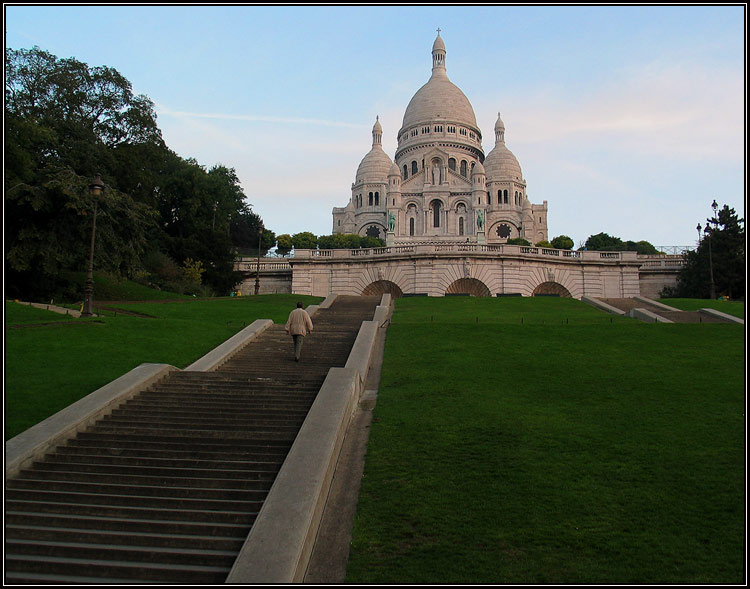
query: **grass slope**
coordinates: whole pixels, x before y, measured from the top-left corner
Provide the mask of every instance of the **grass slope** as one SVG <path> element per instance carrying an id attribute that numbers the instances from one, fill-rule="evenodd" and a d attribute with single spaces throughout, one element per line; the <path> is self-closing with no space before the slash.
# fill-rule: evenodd
<path id="1" fill-rule="evenodd" d="M 656 325 L 607 316 L 570 299 L 443 299 L 399 299 L 388 335 L 381 385 L 372 425 L 347 577 L 353 583 L 741 583 L 743 578 L 744 500 L 744 328 L 732 325 Z"/>

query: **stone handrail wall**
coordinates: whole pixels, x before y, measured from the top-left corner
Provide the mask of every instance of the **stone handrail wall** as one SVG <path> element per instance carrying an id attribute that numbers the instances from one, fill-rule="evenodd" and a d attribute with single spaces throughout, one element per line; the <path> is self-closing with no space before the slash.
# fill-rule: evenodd
<path id="1" fill-rule="evenodd" d="M 500 244 L 485 244 L 454 242 L 437 242 L 433 243 L 416 243 L 412 245 L 399 245 L 376 248 L 313 250 L 295 250 L 294 260 L 306 260 L 318 258 L 333 259 L 372 259 L 384 256 L 399 256 L 404 254 L 429 256 L 434 254 L 457 253 L 486 254 L 490 256 L 532 256 L 536 258 L 552 257 L 557 258 L 564 258 L 588 261 L 622 261 L 635 262 L 640 258 L 635 251 L 576 251 L 527 246 Z"/>
<path id="2" fill-rule="evenodd" d="M 641 269 L 668 269 L 672 270 L 683 267 L 685 264 L 684 256 L 638 256 L 638 260 L 641 261 Z"/>
<path id="3" fill-rule="evenodd" d="M 267 260 L 262 259 L 259 266 L 260 272 L 276 271 L 283 270 L 292 270 L 289 261 Z M 235 261 L 234 268 L 236 271 L 251 272 L 256 272 L 258 269 L 258 264 L 257 259 L 254 260 L 250 258 L 241 258 Z"/>

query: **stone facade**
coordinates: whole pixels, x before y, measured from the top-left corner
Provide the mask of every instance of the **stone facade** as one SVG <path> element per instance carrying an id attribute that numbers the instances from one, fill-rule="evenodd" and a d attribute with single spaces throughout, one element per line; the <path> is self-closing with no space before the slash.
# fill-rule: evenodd
<path id="1" fill-rule="evenodd" d="M 615 298 L 639 296 L 639 268 L 641 264 L 635 252 L 579 252 L 510 245 L 487 245 L 445 242 L 441 244 L 418 244 L 359 250 L 298 250 L 292 261 L 292 292 L 322 296 L 334 293 L 356 295 L 390 293 L 397 297 L 403 294 L 424 294 L 431 296 L 466 294 L 477 296 L 519 295 L 524 296 L 553 295 L 578 298 L 585 296 Z"/>
<path id="2" fill-rule="evenodd" d="M 632 297 L 638 295 L 656 299 L 664 286 L 673 286 L 684 261 L 683 256 L 639 256 L 634 252 L 609 252 L 575 251 L 507 245 L 483 245 L 461 242 L 428 243 L 379 248 L 348 250 L 297 250 L 294 257 L 281 260 L 274 258 L 262 259 L 259 266 L 256 259 L 244 258 L 235 262 L 235 270 L 244 273 L 244 279 L 235 289 L 246 295 L 253 295 L 256 278 L 259 274 L 260 294 L 289 292 L 327 296 L 333 293 L 360 295 L 391 293 L 395 296 L 406 294 L 426 294 L 432 296 L 467 294 L 476 296 L 519 295 L 525 296 L 546 295 L 580 298 L 584 296 L 614 298 Z"/>
<path id="3" fill-rule="evenodd" d="M 351 188 L 352 194 L 347 206 L 333 208 L 333 232 L 375 236 L 385 239 L 388 245 L 411 243 L 427 239 L 481 243 L 505 243 L 508 239 L 521 237 L 534 244 L 547 239 L 547 202 L 532 204 L 527 197 L 526 184 L 519 162 L 505 144 L 505 126 L 499 115 L 495 127 L 495 147 L 485 156 L 482 147 L 482 137 L 472 106 L 461 90 L 447 77 L 445 45 L 438 32 L 432 51 L 432 74 L 428 82 L 419 89 L 408 105 L 398 135 L 398 147 L 393 161 L 382 149 L 382 126 L 377 119 L 372 131 L 372 148 L 361 161 Z"/>

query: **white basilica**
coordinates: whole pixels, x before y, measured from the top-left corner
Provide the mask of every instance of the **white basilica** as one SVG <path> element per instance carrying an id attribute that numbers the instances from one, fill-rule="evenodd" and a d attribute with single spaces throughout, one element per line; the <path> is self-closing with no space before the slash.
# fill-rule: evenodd
<path id="1" fill-rule="evenodd" d="M 463 93 L 447 76 L 445 45 L 439 32 L 432 49 L 432 74 L 428 82 L 417 91 L 407 107 L 398 136 L 398 146 L 394 161 L 381 149 L 382 127 L 377 119 L 372 131 L 372 147 L 359 164 L 352 187 L 352 196 L 347 206 L 333 208 L 333 232 L 375 236 L 386 239 L 387 245 L 420 241 L 470 241 L 480 243 L 502 243 L 511 238 L 521 237 L 534 244 L 547 239 L 547 201 L 540 205 L 531 204 L 526 195 L 526 183 L 517 159 L 505 145 L 505 127 L 499 115 L 495 127 L 495 146 L 485 157 L 481 142 L 482 137 L 471 104 Z"/>

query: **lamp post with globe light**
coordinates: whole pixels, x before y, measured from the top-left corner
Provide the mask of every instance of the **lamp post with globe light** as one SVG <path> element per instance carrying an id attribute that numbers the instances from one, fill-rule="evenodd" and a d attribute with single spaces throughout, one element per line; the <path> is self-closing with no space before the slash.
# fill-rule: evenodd
<path id="1" fill-rule="evenodd" d="M 89 187 L 89 191 L 94 201 L 94 210 L 93 214 L 88 272 L 84 290 L 84 302 L 81 317 L 89 317 L 93 315 L 93 311 L 92 307 L 93 301 L 93 265 L 95 238 L 98 199 L 104 189 L 104 185 L 99 175 L 93 181 Z"/>
<path id="2" fill-rule="evenodd" d="M 714 300 L 716 299 L 716 293 L 713 269 L 712 256 L 712 229 L 708 223 L 707 223 L 704 230 L 704 235 L 708 238 L 709 252 L 710 287 L 710 298 Z M 715 199 L 711 204 L 714 214 L 712 221 L 714 224 L 714 229 L 718 229 L 718 220 L 716 216 L 718 205 Z"/>

